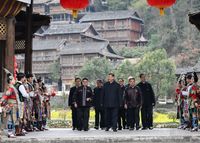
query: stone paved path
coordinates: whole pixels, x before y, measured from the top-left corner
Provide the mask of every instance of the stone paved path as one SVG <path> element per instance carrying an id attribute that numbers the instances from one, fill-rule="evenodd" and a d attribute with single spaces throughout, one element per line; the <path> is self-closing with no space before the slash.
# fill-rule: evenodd
<path id="1" fill-rule="evenodd" d="M 159 143 L 163 142 L 170 143 L 200 143 L 200 132 L 190 133 L 192 132 L 175 129 L 158 129 L 150 130 L 128 131 L 130 130 L 119 131 L 116 133 L 111 131 L 107 132 L 100 130 L 95 130 L 91 129 L 91 130 L 87 132 L 81 131 L 73 131 L 70 129 L 50 129 L 49 131 L 28 133 L 30 134 L 23 137 L 19 137 L 15 139 L 10 139 L 3 137 L 1 141 L 3 143 L 32 143 L 38 143 L 36 142 L 45 143 L 107 143 L 114 142 L 119 143 L 117 142 L 124 143 L 130 143 L 134 142 L 139 143 L 139 142 L 146 143 L 152 143 L 150 142 Z"/>

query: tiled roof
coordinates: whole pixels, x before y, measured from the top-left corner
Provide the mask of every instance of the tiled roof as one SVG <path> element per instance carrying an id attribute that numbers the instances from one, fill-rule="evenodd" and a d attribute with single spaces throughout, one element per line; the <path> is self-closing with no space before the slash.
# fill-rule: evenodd
<path id="1" fill-rule="evenodd" d="M 120 56 L 115 53 L 109 45 L 109 43 L 107 42 L 86 42 L 82 43 L 68 43 L 64 44 L 64 45 L 61 50 L 60 53 L 60 55 L 66 55 L 83 54 L 96 54 L 96 53 L 107 57 L 119 59 L 123 59 L 124 58 Z"/>
<path id="2" fill-rule="evenodd" d="M 93 21 L 106 20 L 121 19 L 125 19 L 130 18 L 141 21 L 142 22 L 143 22 L 141 18 L 140 18 L 136 12 L 132 11 L 103 11 L 105 12 L 100 12 L 88 13 L 80 19 L 80 22 L 88 22 Z"/>
<path id="3" fill-rule="evenodd" d="M 36 35 L 40 35 L 42 36 L 49 35 L 53 35 L 68 34 L 82 33 L 86 32 L 90 27 L 94 28 L 93 27 L 91 23 L 80 23 L 68 24 L 70 23 L 63 21 L 59 21 L 61 22 L 52 22 L 48 28 L 42 33 L 38 33 L 37 31 Z M 95 30 L 96 34 L 98 33 Z"/>
<path id="4" fill-rule="evenodd" d="M 33 39 L 33 51 L 44 50 L 57 50 L 64 41 L 65 40 L 51 39 L 41 40 L 37 39 Z"/>
<path id="5" fill-rule="evenodd" d="M 177 68 L 176 71 L 176 75 L 177 75 L 185 73 L 190 73 L 195 72 L 200 73 L 200 62 L 197 62 L 196 65 L 192 66 L 194 67 L 189 66 L 191 67 Z"/>

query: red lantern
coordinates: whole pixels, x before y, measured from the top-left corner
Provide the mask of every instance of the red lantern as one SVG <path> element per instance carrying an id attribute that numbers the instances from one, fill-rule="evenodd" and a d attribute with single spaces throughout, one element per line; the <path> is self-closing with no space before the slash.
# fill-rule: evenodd
<path id="1" fill-rule="evenodd" d="M 164 9 L 169 7 L 173 5 L 176 1 L 177 0 L 147 0 L 147 1 L 149 5 L 157 8 L 160 9 L 160 15 L 164 15 Z"/>
<path id="2" fill-rule="evenodd" d="M 86 8 L 89 4 L 89 0 L 60 0 L 60 3 L 63 8 L 72 10 L 72 14 L 74 18 L 77 18 L 78 12 L 80 10 Z"/>

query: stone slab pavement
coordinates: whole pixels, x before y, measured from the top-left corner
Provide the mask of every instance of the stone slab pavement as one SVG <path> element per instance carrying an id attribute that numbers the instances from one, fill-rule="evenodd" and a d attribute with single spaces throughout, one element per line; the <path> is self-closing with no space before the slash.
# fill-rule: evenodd
<path id="1" fill-rule="evenodd" d="M 23 137 L 18 137 L 14 139 L 10 139 L 6 137 L 2 137 L 0 141 L 2 143 L 134 143 L 187 143 L 200 143 L 200 132 L 192 132 L 181 130 L 175 129 L 159 128 L 155 128 L 157 129 L 150 130 L 146 130 L 132 131 L 126 130 L 115 132 L 110 131 L 108 132 L 101 130 L 97 130 L 91 129 L 87 132 L 81 131 L 73 131 L 70 129 L 50 129 L 49 131 L 37 132 L 32 132 Z"/>

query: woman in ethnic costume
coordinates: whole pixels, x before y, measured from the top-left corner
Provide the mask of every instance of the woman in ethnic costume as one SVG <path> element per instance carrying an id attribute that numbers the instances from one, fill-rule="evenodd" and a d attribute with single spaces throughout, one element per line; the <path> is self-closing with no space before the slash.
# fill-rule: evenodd
<path id="1" fill-rule="evenodd" d="M 181 92 L 184 87 L 184 80 L 180 79 L 179 78 L 177 85 L 178 83 L 176 90 L 176 98 L 175 100 L 177 104 L 177 119 L 181 120 L 180 121 L 180 127 L 179 125 L 178 129 L 182 129 L 184 126 L 185 121 L 183 116 L 184 102 L 184 97 L 182 96 L 182 92 Z"/>
<path id="2" fill-rule="evenodd" d="M 5 106 L 4 106 L 6 110 L 5 111 L 7 114 L 7 122 L 6 120 L 8 131 L 8 137 L 13 138 L 17 137 L 14 135 L 17 134 L 18 134 L 18 128 L 17 128 L 19 124 L 18 109 L 18 96 L 17 91 L 13 84 L 14 83 L 14 79 L 12 75 L 13 74 L 8 73 L 7 76 L 7 81 L 8 85 L 4 96 L 2 99 L 7 100 L 3 102 L 5 103 L 6 102 Z M 2 103 L 1 100 L 0 102 Z"/>
<path id="3" fill-rule="evenodd" d="M 195 72 L 194 72 L 192 76 L 192 81 L 193 83 L 189 92 L 189 105 L 190 117 L 192 125 L 191 128 L 192 126 L 192 130 L 190 131 L 198 131 L 198 121 L 197 112 L 198 114 L 197 110 L 198 106 L 197 93 L 198 88 L 197 81 L 198 83 L 198 78 Z"/>

